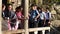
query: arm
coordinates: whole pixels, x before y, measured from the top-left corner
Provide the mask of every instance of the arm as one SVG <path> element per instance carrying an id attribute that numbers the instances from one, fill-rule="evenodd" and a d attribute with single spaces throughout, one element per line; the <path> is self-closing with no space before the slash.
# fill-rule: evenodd
<path id="1" fill-rule="evenodd" d="M 38 11 L 37 10 L 37 14 L 38 14 L 35 19 L 36 21 L 38 17 L 39 18 L 40 15 Z"/>
<path id="2" fill-rule="evenodd" d="M 40 15 L 39 13 L 35 19 L 36 21 L 38 17 L 39 19 Z"/>
<path id="3" fill-rule="evenodd" d="M 44 16 L 44 26 L 46 21 L 45 17 Z"/>
<path id="4" fill-rule="evenodd" d="M 50 15 L 49 20 L 50 22 L 51 20 L 51 13 L 49 13 L 49 17 Z"/>
<path id="5" fill-rule="evenodd" d="M 48 22 L 50 25 L 51 21 L 51 13 L 49 13 L 49 22 Z"/>
<path id="6" fill-rule="evenodd" d="M 46 16 L 45 12 L 43 12 L 44 18 L 44 26 L 46 21 Z"/>

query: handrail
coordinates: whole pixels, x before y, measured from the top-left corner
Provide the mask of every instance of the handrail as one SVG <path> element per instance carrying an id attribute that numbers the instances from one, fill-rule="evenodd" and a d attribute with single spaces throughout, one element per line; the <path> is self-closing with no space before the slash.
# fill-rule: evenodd
<path id="1" fill-rule="evenodd" d="M 29 28 L 28 31 L 30 32 L 41 31 L 49 30 L 50 32 L 50 27 L 41 27 L 37 28 Z M 24 33 L 26 31 L 23 29 L 19 29 L 21 30 L 11 31 L 6 30 L 8 31 L 3 31 L 4 34 L 8 32 L 9 33 Z"/>

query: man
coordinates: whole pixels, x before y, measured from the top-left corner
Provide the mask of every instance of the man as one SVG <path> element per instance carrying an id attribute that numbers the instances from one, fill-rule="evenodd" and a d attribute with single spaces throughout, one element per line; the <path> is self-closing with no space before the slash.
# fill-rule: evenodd
<path id="1" fill-rule="evenodd" d="M 34 28 L 38 27 L 38 24 L 37 19 L 39 15 L 39 13 L 37 9 L 37 5 L 34 4 L 30 7 L 33 9 L 30 10 L 29 19 L 29 26 L 30 28 Z M 33 32 L 30 34 L 35 34 Z M 37 31 L 36 33 L 38 33 Z"/>
<path id="2" fill-rule="evenodd" d="M 51 18 L 51 13 L 48 8 L 46 8 L 45 15 L 46 22 L 45 20 L 45 26 L 50 26 Z"/>
<path id="3" fill-rule="evenodd" d="M 39 8 L 38 10 L 40 15 L 38 16 L 39 18 L 39 27 L 44 27 L 45 19 L 45 11 L 44 13 L 45 9 L 43 8 Z"/>
<path id="4" fill-rule="evenodd" d="M 33 4 L 32 6 L 32 10 L 30 12 L 29 23 L 30 28 L 38 27 L 37 18 L 37 17 L 39 14 L 38 10 L 37 9 L 37 5 Z"/>

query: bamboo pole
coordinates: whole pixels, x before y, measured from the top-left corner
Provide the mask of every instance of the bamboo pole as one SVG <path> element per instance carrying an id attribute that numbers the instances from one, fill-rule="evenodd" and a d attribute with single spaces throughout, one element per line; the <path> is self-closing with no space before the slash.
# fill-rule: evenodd
<path id="1" fill-rule="evenodd" d="M 24 16 L 27 17 L 28 17 L 28 10 L 29 4 L 29 0 L 25 0 L 24 3 Z M 28 19 L 24 20 L 24 24 L 25 34 L 28 34 L 28 20 L 26 20 Z"/>
<path id="2" fill-rule="evenodd" d="M 2 15 L 1 17 L 2 13 L 1 15 L 2 11 L 2 0 L 0 0 L 0 34 L 2 34 L 1 26 L 2 28 L 1 24 L 2 20 Z"/>

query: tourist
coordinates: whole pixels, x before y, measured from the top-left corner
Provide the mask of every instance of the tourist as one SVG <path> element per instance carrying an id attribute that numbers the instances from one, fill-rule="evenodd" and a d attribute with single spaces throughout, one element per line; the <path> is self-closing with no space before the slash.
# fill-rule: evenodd
<path id="1" fill-rule="evenodd" d="M 33 4 L 31 7 L 32 9 L 30 11 L 29 22 L 29 27 L 31 28 L 38 27 L 37 18 L 37 17 L 39 14 L 38 10 L 37 9 L 37 5 Z"/>
<path id="2" fill-rule="evenodd" d="M 6 12 L 6 16 L 8 20 L 8 29 L 10 30 L 14 30 L 16 22 L 16 15 L 14 11 L 12 9 L 12 5 L 10 4 L 8 4 Z"/>
<path id="3" fill-rule="evenodd" d="M 51 18 L 51 13 L 48 8 L 46 8 L 45 15 L 46 22 L 45 20 L 45 26 L 50 26 Z"/>
<path id="4" fill-rule="evenodd" d="M 5 19 L 5 13 L 6 7 L 3 3 L 2 5 L 2 18 Z"/>
<path id="5" fill-rule="evenodd" d="M 45 11 L 44 13 L 45 9 L 44 8 L 40 8 L 39 6 L 38 10 L 40 15 L 39 18 L 39 27 L 44 27 L 45 21 Z"/>
<path id="6" fill-rule="evenodd" d="M 24 24 L 23 20 L 24 22 L 24 17 L 22 13 L 23 9 L 24 8 L 20 6 L 16 8 L 16 13 L 15 11 L 17 18 L 17 22 L 19 22 L 19 23 L 15 25 L 19 25 L 15 28 L 19 27 L 17 28 L 22 29 L 24 28 Z"/>

